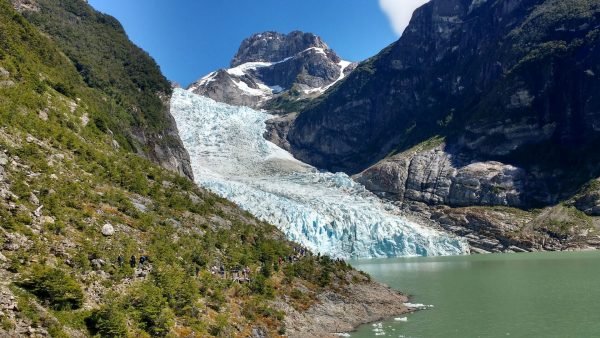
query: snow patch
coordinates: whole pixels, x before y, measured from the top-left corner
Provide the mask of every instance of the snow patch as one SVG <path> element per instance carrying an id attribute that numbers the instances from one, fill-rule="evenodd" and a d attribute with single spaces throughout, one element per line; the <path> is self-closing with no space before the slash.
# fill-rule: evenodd
<path id="1" fill-rule="evenodd" d="M 244 76 L 250 70 L 255 70 L 259 68 L 268 67 L 273 65 L 275 63 L 269 62 L 247 62 L 249 63 L 245 63 L 233 68 L 227 69 L 226 72 L 231 75 L 238 76 Z"/>
<path id="2" fill-rule="evenodd" d="M 237 81 L 233 79 L 232 78 L 232 82 L 242 91 L 247 95 L 250 96 L 265 96 L 269 94 L 263 90 L 249 87 L 244 81 Z"/>
<path id="3" fill-rule="evenodd" d="M 276 86 L 270 86 L 270 88 L 274 94 L 281 93 L 283 90 L 284 92 L 284 88 L 278 85 L 274 85 Z"/>
<path id="4" fill-rule="evenodd" d="M 327 90 L 338 82 L 344 79 L 346 75 L 345 72 L 346 68 L 351 65 L 351 62 L 342 60 L 338 64 L 340 67 L 340 75 L 338 79 L 324 88 L 324 92 L 325 91 Z"/>
<path id="5" fill-rule="evenodd" d="M 342 60 L 337 64 L 340 66 L 340 76 L 335 81 L 324 87 L 320 87 L 303 90 L 305 94 L 312 94 L 317 93 L 321 94 L 323 93 L 337 83 L 345 78 L 346 74 L 345 73 L 346 68 L 350 66 L 353 62 Z"/>
<path id="6" fill-rule="evenodd" d="M 327 55 L 324 49 L 323 48 L 315 47 L 311 47 L 299 53 L 300 54 L 302 54 L 309 51 L 315 51 L 319 54 L 321 54 L 327 56 Z"/>

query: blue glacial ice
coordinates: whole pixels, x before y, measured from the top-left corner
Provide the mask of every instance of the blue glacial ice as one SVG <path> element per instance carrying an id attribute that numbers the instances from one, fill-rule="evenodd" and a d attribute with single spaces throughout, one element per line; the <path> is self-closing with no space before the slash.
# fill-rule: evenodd
<path id="1" fill-rule="evenodd" d="M 260 219 L 275 225 L 285 233 L 289 239 L 302 244 L 313 251 L 341 258 L 363 258 L 382 257 L 452 255 L 465 253 L 468 249 L 463 240 L 403 218 L 394 205 L 383 202 L 345 174 L 322 172 L 293 158 L 291 154 L 263 138 L 265 123 L 272 116 L 262 111 L 220 103 L 181 89 L 175 89 L 171 103 L 171 111 L 177 123 L 182 140 L 190 155 L 193 170 L 197 184 L 233 202 Z"/>

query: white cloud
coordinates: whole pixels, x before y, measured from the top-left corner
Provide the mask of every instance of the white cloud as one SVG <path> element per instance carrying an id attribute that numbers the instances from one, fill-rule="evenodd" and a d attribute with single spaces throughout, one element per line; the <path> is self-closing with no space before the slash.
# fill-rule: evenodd
<path id="1" fill-rule="evenodd" d="M 384 13 L 388 16 L 394 32 L 400 36 L 409 23 L 415 9 L 430 1 L 428 0 L 379 0 L 379 4 Z"/>

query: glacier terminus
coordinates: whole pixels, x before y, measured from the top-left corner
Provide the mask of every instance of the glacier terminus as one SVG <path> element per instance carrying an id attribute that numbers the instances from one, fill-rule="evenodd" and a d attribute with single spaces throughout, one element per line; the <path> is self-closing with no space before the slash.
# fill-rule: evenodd
<path id="1" fill-rule="evenodd" d="M 338 258 L 361 258 L 415 256 L 453 255 L 467 253 L 469 248 L 465 241 L 440 231 L 416 223 L 401 216 L 395 206 L 379 199 L 345 174 L 324 172 L 297 160 L 289 153 L 263 138 L 266 126 L 265 121 L 273 117 L 266 112 L 244 107 L 227 105 L 182 89 L 175 89 L 171 102 L 171 112 L 175 119 L 183 142 L 189 153 L 195 178 L 197 184 L 233 202 L 260 219 L 275 225 L 283 231 L 289 239 L 305 246 L 315 252 Z"/>

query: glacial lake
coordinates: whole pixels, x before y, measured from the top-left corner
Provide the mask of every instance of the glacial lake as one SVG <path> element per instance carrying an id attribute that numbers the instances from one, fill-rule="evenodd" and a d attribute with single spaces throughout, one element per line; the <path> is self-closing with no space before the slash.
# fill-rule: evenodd
<path id="1" fill-rule="evenodd" d="M 382 259 L 351 261 L 353 266 L 370 274 L 374 279 L 412 296 L 411 303 L 421 303 L 435 306 L 429 309 L 361 327 L 358 331 L 350 334 L 354 338 L 377 337 L 404 337 L 408 338 L 455 337 L 600 337 L 600 252 L 557 252 L 552 253 L 501 254 L 465 256 Z"/>

